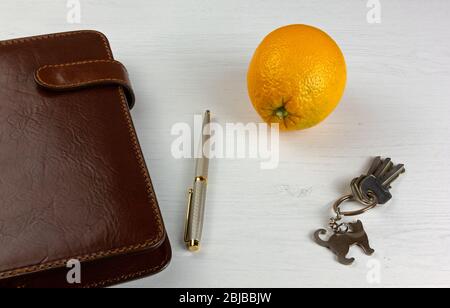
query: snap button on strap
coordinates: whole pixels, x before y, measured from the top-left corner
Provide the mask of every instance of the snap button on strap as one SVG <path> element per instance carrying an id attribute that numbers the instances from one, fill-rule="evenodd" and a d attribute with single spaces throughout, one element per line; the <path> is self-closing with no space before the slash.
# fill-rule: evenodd
<path id="1" fill-rule="evenodd" d="M 53 65 L 46 65 L 39 68 L 35 74 L 35 81 L 41 86 L 49 90 L 58 91 L 68 91 L 99 86 L 103 86 L 114 85 L 121 86 L 124 90 L 130 109 L 134 106 L 135 98 L 126 68 L 120 62 L 113 60 L 93 60 L 87 61 Z"/>

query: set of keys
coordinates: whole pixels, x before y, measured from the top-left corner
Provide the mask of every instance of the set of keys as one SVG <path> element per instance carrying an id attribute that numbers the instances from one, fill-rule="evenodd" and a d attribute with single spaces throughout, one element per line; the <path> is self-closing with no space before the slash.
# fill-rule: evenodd
<path id="1" fill-rule="evenodd" d="M 328 232 L 324 229 L 317 230 L 315 234 L 315 240 L 318 244 L 331 250 L 337 257 L 339 262 L 345 265 L 351 265 L 355 260 L 346 257 L 351 247 L 355 245 L 360 246 L 367 255 L 371 255 L 375 252 L 370 246 L 368 238 L 361 221 L 353 223 L 347 223 L 341 222 L 343 217 L 360 215 L 380 205 L 386 204 L 392 199 L 391 188 L 391 184 L 402 174 L 406 171 L 404 164 L 395 165 L 390 158 L 383 159 L 377 156 L 373 161 L 367 173 L 355 179 L 351 182 L 351 186 L 352 194 L 344 196 L 335 202 L 333 209 L 337 216 L 330 219 L 330 228 L 333 233 L 327 242 L 320 237 Z M 342 204 L 348 201 L 355 201 L 360 203 L 364 207 L 358 210 L 345 212 L 341 210 Z"/>
<path id="2" fill-rule="evenodd" d="M 377 204 L 383 205 L 392 199 L 392 194 L 390 193 L 391 185 L 399 176 L 405 172 L 404 164 L 394 165 L 390 158 L 382 159 L 380 157 L 376 157 L 373 162 L 367 174 L 363 175 L 353 180 L 351 185 L 353 193 L 357 200 L 364 204 L 372 203 L 375 196 Z"/>

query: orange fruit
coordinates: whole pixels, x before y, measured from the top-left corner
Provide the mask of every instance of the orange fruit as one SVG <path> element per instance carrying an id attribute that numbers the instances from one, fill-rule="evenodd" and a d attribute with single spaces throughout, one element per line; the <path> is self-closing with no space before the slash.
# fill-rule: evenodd
<path id="1" fill-rule="evenodd" d="M 319 29 L 305 25 L 291 25 L 276 30 L 268 35 L 258 47 L 250 64 L 247 77 L 249 95 L 254 107 L 266 123 L 279 123 L 281 130 L 297 130 L 309 128 L 321 122 L 335 109 L 343 95 L 346 83 L 346 66 L 343 54 L 334 40 L 324 32 Z"/>

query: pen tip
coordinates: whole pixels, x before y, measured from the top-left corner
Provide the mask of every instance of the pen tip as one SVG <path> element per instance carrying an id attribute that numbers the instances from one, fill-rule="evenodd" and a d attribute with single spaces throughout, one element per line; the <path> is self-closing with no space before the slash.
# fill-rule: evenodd
<path id="1" fill-rule="evenodd" d="M 196 240 L 192 240 L 188 242 L 187 245 L 188 250 L 192 252 L 196 252 L 200 251 L 200 242 Z"/>

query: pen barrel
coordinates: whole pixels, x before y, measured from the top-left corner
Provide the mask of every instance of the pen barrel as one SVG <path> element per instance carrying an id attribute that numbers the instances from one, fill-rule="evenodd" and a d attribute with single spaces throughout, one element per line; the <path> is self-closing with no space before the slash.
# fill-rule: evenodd
<path id="1" fill-rule="evenodd" d="M 206 196 L 207 184 L 207 180 L 201 177 L 197 177 L 194 182 L 192 195 L 191 206 L 189 212 L 189 226 L 188 226 L 186 239 L 190 241 L 190 240 L 194 240 L 200 242 L 202 235 L 205 207 Z"/>

